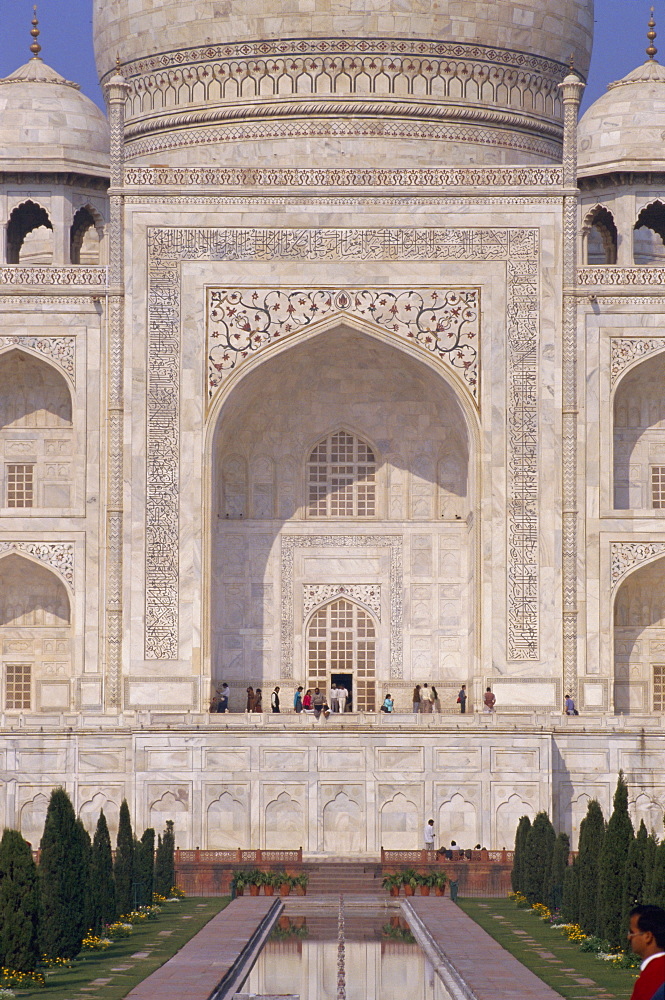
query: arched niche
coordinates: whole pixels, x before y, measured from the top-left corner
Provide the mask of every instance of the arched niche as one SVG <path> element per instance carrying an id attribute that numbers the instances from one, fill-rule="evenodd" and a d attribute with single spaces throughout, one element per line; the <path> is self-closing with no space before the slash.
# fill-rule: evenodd
<path id="1" fill-rule="evenodd" d="M 657 509 L 665 505 L 665 353 L 647 359 L 629 371 L 617 386 L 614 397 L 613 409 L 614 505 L 616 509 Z"/>
<path id="2" fill-rule="evenodd" d="M 100 216 L 89 206 L 83 206 L 76 212 L 70 228 L 70 262 L 75 265 L 98 265 L 102 263 L 102 253 L 103 223 Z"/>
<path id="3" fill-rule="evenodd" d="M 235 849 L 249 845 L 250 841 L 248 806 L 244 794 L 233 794 L 227 790 L 220 794 L 218 798 L 211 802 L 207 810 L 207 838 L 206 842 L 208 849 Z"/>
<path id="4" fill-rule="evenodd" d="M 299 847 L 304 843 L 304 811 L 302 803 L 285 791 L 279 794 L 277 798 L 267 804 L 265 812 L 265 848 L 271 850 L 287 850 Z"/>
<path id="5" fill-rule="evenodd" d="M 371 538 L 395 536 L 411 554 L 405 564 L 405 587 L 409 589 L 412 577 L 427 576 L 432 587 L 430 663 L 435 684 L 440 657 L 435 633 L 439 600 L 455 601 L 460 613 L 461 661 L 469 655 L 473 593 L 473 532 L 467 529 L 467 518 L 474 507 L 474 422 L 446 374 L 391 343 L 343 323 L 267 356 L 234 382 L 214 416 L 208 483 L 210 542 L 209 598 L 211 631 L 210 654 L 213 679 L 228 682 L 238 698 L 249 683 L 266 687 L 280 682 L 284 634 L 294 647 L 294 678 L 304 681 L 307 667 L 303 588 L 311 582 L 319 586 L 359 582 L 378 585 L 382 603 L 377 640 L 383 647 L 381 684 L 389 680 L 391 616 L 402 615 L 391 576 L 389 545 L 374 552 Z M 357 442 L 364 442 L 373 456 L 374 510 L 327 510 L 314 517 L 309 508 L 313 452 L 323 440 L 329 444 L 337 433 L 349 437 L 353 454 L 347 479 L 356 492 L 361 476 Z M 295 539 L 292 570 L 284 565 L 286 537 Z M 331 496 L 330 455 L 326 455 L 324 493 Z M 404 663 L 405 690 L 414 664 Z M 292 623 L 285 622 L 285 603 L 292 605 Z M 416 628 L 408 613 L 404 628 Z"/>
<path id="6" fill-rule="evenodd" d="M 599 265 L 616 264 L 617 259 L 618 234 L 612 213 L 605 206 L 597 205 L 586 216 L 582 231 L 586 251 L 585 256 L 587 265 Z"/>
<path id="7" fill-rule="evenodd" d="M 380 815 L 380 830 L 381 846 L 386 849 L 399 850 L 415 850 L 422 846 L 421 841 L 421 830 L 423 823 L 418 806 L 414 801 L 402 792 L 398 792 L 383 804 Z"/>
<path id="8" fill-rule="evenodd" d="M 362 806 L 352 796 L 341 790 L 336 796 L 325 804 L 322 817 L 323 833 L 323 851 L 331 854 L 352 855 L 364 852 L 367 848 L 366 842 L 365 823 Z"/>
<path id="9" fill-rule="evenodd" d="M 51 628 L 65 628 L 71 624 L 70 600 L 65 585 L 53 571 L 35 561 L 15 553 L 0 558 L 0 628 L 19 628 L 37 626 L 45 626 Z"/>
<path id="10" fill-rule="evenodd" d="M 478 827 L 477 811 L 475 805 L 459 793 L 455 793 L 449 800 L 443 802 L 439 808 L 438 824 L 436 826 L 441 844 L 449 846 L 453 839 L 460 849 L 473 848 L 478 841 L 480 835 Z"/>
<path id="11" fill-rule="evenodd" d="M 619 586 L 614 603 L 614 697 L 615 711 L 622 714 L 655 712 L 660 715 L 665 711 L 665 558 L 659 558 L 635 570 Z"/>
<path id="12" fill-rule="evenodd" d="M 53 226 L 46 210 L 35 202 L 28 200 L 12 210 L 6 228 L 7 251 L 7 263 L 12 264 L 24 263 L 50 265 L 53 261 Z"/>
<path id="13" fill-rule="evenodd" d="M 633 259 L 636 266 L 646 266 L 650 265 L 665 266 L 665 206 L 661 201 L 657 200 L 642 209 L 635 224 L 633 234 Z"/>

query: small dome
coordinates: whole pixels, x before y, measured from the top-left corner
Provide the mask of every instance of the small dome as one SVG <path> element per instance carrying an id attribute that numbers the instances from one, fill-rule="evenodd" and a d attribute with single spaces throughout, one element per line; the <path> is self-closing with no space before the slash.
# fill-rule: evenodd
<path id="1" fill-rule="evenodd" d="M 0 170 L 7 171 L 48 173 L 64 171 L 96 176 L 109 177 L 109 127 L 103 112 L 87 97 L 80 92 L 79 84 L 68 81 L 36 56 L 5 79 L 0 79 Z"/>
<path id="2" fill-rule="evenodd" d="M 578 136 L 578 168 L 580 176 L 590 176 L 617 171 L 634 171 L 638 172 L 665 171 L 665 67 L 651 58 L 621 79 L 609 85 L 608 90 L 586 112 L 579 123 Z"/>

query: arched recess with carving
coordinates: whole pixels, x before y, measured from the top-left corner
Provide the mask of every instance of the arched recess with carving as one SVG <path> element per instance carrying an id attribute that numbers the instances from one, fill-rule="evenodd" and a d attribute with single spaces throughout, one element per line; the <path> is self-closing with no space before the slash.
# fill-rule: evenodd
<path id="1" fill-rule="evenodd" d="M 368 610 L 355 601 L 342 598 L 328 600 L 314 611 L 306 624 L 307 648 L 307 686 L 313 690 L 317 687 L 327 695 L 332 683 L 346 688 L 350 697 L 349 706 L 356 712 L 368 711 L 372 712 L 378 710 L 376 681 L 377 645 L 380 649 L 387 645 L 386 637 L 381 635 L 379 625 Z"/>
<path id="2" fill-rule="evenodd" d="M 655 200 L 643 208 L 640 212 L 634 227 L 633 236 L 633 259 L 636 266 L 654 265 L 665 266 L 665 204 L 659 200 Z"/>
<path id="3" fill-rule="evenodd" d="M 478 422 L 475 407 L 466 390 L 459 388 L 442 364 L 391 339 L 389 335 L 352 324 L 347 318 L 324 330 L 294 335 L 247 359 L 224 383 L 211 408 L 206 477 L 209 568 L 206 577 L 212 682 L 226 680 L 239 696 L 248 683 L 270 686 L 292 676 L 304 678 L 306 671 L 306 617 L 303 596 L 306 585 L 376 584 L 381 594 L 381 622 L 398 621 L 398 631 L 419 628 L 418 654 L 429 656 L 434 682 L 441 681 L 437 626 L 440 600 L 454 603 L 456 627 L 447 668 L 452 681 L 474 656 L 475 556 L 478 509 L 476 499 Z M 340 431 L 368 444 L 375 460 L 377 505 L 376 516 L 340 516 L 339 510 L 313 519 L 308 514 L 310 460 L 315 444 Z M 429 634 L 424 637 L 402 597 L 422 576 L 429 603 Z M 394 664 L 386 655 L 379 684 L 394 678 L 406 701 L 413 663 Z M 390 538 L 405 549 L 417 535 L 399 587 L 395 584 L 397 554 L 391 556 Z M 354 483 L 358 465 L 356 453 L 349 477 Z"/>
<path id="4" fill-rule="evenodd" d="M 385 849 L 402 850 L 414 850 L 421 847 L 421 828 L 423 824 L 418 803 L 413 798 L 399 790 L 382 805 L 380 815 L 380 838 L 381 844 Z"/>
<path id="5" fill-rule="evenodd" d="M 614 599 L 614 700 L 615 712 L 623 714 L 648 714 L 652 712 L 661 715 L 665 710 L 665 558 L 661 556 L 638 566 L 621 581 Z"/>
<path id="6" fill-rule="evenodd" d="M 99 265 L 104 263 L 103 243 L 104 237 L 104 224 L 100 215 L 88 204 L 76 210 L 70 229 L 70 260 L 73 265 Z"/>
<path id="7" fill-rule="evenodd" d="M 0 557 L 0 633 L 2 673 L 2 702 L 4 710 L 11 713 L 38 711 L 65 711 L 70 708 L 73 667 L 71 596 L 67 586 L 58 574 L 27 554 L 11 552 Z"/>
<path id="8" fill-rule="evenodd" d="M 265 848 L 269 850 L 287 850 L 302 846 L 305 842 L 305 817 L 303 805 L 297 796 L 284 791 L 266 805 L 265 814 Z"/>
<path id="9" fill-rule="evenodd" d="M 615 388 L 613 402 L 613 459 L 614 509 L 665 509 L 665 373 L 665 352 L 654 354 L 627 370 Z"/>
<path id="10" fill-rule="evenodd" d="M 480 839 L 480 831 L 478 827 L 478 819 L 476 805 L 458 791 L 440 805 L 436 830 L 441 844 L 448 845 L 454 840 L 460 848 L 473 847 Z"/>
<path id="11" fill-rule="evenodd" d="M 229 788 L 224 791 L 208 805 L 206 817 L 207 825 L 207 837 L 206 842 L 208 849 L 236 849 L 250 844 L 249 815 L 246 788 Z"/>
<path id="12" fill-rule="evenodd" d="M 81 457 L 73 421 L 72 385 L 62 370 L 40 356 L 21 348 L 11 347 L 0 353 L 0 448 L 2 452 L 2 463 L 0 467 L 0 507 L 10 510 L 25 508 L 48 508 L 67 509 L 75 504 L 76 481 L 80 476 Z"/>
<path id="13" fill-rule="evenodd" d="M 349 791 L 340 791 L 324 805 L 322 817 L 323 835 L 323 849 L 325 853 L 349 855 L 367 851 L 366 834 L 366 825 L 364 811 L 360 803 L 360 789 L 349 785 Z"/>
<path id="14" fill-rule="evenodd" d="M 49 265 L 53 263 L 53 225 L 45 208 L 31 200 L 27 200 L 13 209 L 8 220 L 6 230 L 6 252 L 8 264 L 42 264 Z"/>
<path id="15" fill-rule="evenodd" d="M 585 217 L 582 229 L 582 235 L 584 246 L 583 258 L 588 265 L 599 265 L 616 264 L 617 260 L 618 232 L 612 213 L 604 206 L 596 205 Z"/>

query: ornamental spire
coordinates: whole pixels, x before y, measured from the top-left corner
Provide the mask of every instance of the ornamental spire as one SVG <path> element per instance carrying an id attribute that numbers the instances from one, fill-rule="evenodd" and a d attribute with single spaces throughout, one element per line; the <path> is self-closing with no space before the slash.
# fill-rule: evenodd
<path id="1" fill-rule="evenodd" d="M 647 37 L 649 40 L 649 45 L 646 50 L 646 53 L 650 60 L 654 60 L 658 50 L 653 43 L 656 37 L 654 14 L 654 8 L 653 5 L 650 9 L 650 19 L 648 23 L 648 28 Z"/>
<path id="2" fill-rule="evenodd" d="M 36 4 L 33 8 L 32 28 L 30 32 L 34 42 L 30 45 L 30 50 L 33 54 L 33 59 L 41 59 L 39 54 L 42 48 L 37 40 L 40 33 L 38 26 L 37 11 Z"/>

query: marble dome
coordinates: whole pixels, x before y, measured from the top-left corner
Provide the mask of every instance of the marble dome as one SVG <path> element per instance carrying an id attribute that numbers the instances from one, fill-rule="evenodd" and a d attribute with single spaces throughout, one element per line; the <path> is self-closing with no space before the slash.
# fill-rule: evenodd
<path id="1" fill-rule="evenodd" d="M 653 59 L 648 59 L 645 63 L 609 86 L 607 91 L 586 111 L 578 126 L 578 168 L 580 176 L 591 176 L 618 171 L 646 172 L 665 171 L 665 67 Z"/>
<path id="2" fill-rule="evenodd" d="M 278 0 L 114 0 L 93 0 L 93 33 L 98 71 L 104 84 L 114 71 L 116 55 L 130 89 L 126 109 L 126 156 L 129 161 L 178 165 L 235 164 L 306 162 L 312 166 L 352 161 L 358 166 L 423 163 L 552 163 L 561 159 L 562 111 L 559 87 L 572 53 L 577 71 L 584 77 L 589 65 L 593 26 L 593 0 L 560 0 L 553 9 L 536 0 L 503 3 L 453 0 Z"/>
<path id="3" fill-rule="evenodd" d="M 109 128 L 104 114 L 90 99 L 80 92 L 78 84 L 68 81 L 36 56 L 7 77 L 0 79 L 0 170 L 39 173 L 67 172 L 108 178 L 109 170 Z"/>

